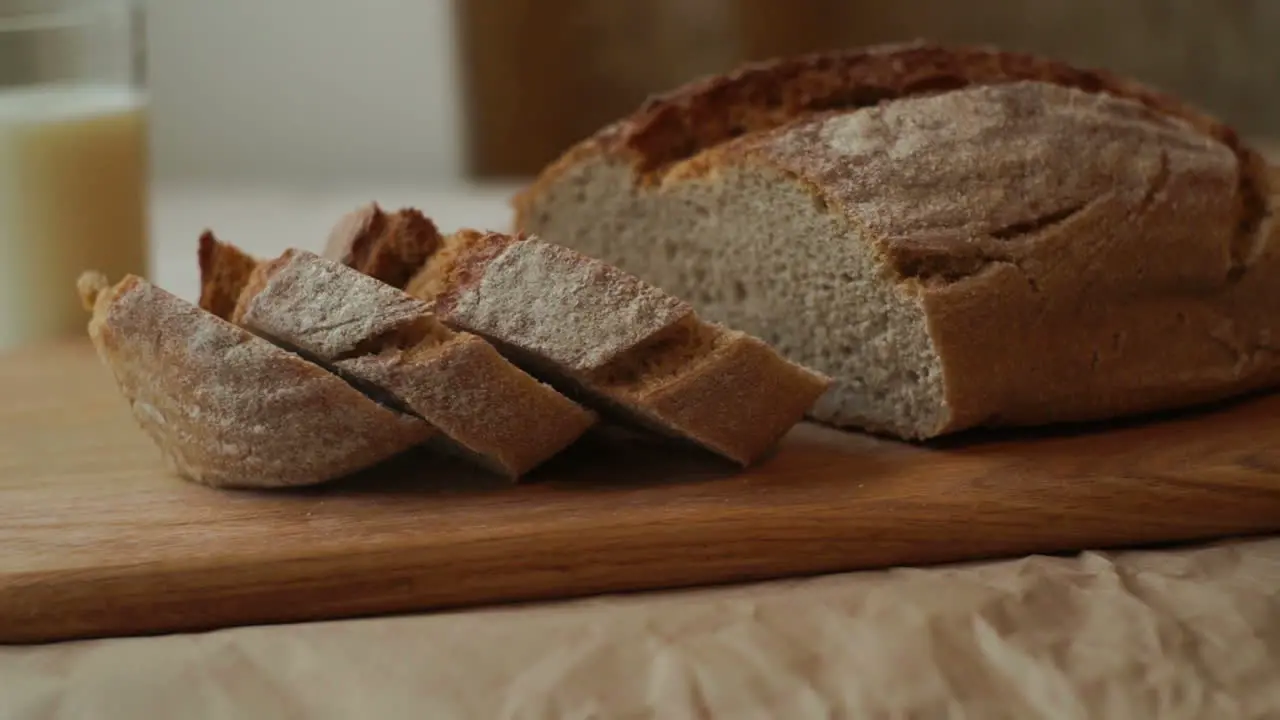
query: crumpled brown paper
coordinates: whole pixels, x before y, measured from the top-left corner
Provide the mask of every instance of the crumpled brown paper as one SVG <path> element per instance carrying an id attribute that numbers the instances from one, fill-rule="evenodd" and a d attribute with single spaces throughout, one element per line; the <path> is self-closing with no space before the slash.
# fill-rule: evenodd
<path id="1" fill-rule="evenodd" d="M 1280 718 L 1280 537 L 1193 549 L 1029 558 L 997 563 L 848 574 L 722 589 L 609 598 L 419 616 L 234 629 L 209 633 L 0 648 L 0 718 L 316 718 L 829 718 L 1266 718 Z"/>

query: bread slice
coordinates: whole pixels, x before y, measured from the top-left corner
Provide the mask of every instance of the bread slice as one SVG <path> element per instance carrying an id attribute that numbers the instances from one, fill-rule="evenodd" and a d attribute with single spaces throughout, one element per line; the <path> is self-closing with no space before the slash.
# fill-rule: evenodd
<path id="1" fill-rule="evenodd" d="M 436 321 L 426 304 L 371 276 L 303 250 L 291 249 L 275 260 L 260 264 L 246 285 L 237 306 L 235 322 L 324 365 L 387 404 L 422 418 L 490 469 L 517 478 L 566 448 L 596 422 L 596 415 L 518 369 L 481 338 L 466 332 L 455 332 Z"/>
<path id="2" fill-rule="evenodd" d="M 180 477 L 214 487 L 273 488 L 318 484 L 363 469 L 428 440 L 435 433 L 427 423 L 379 405 L 327 371 L 130 274 L 112 287 L 100 272 L 82 274 L 78 286 L 84 305 L 94 313 L 87 329 L 102 362 L 110 369 L 138 424 L 159 447 L 165 459 Z"/>
<path id="3" fill-rule="evenodd" d="M 829 384 L 825 377 L 783 359 L 759 339 L 700 320 L 688 305 L 612 267 L 564 248 L 535 239 L 464 231 L 450 236 L 408 285 L 408 291 L 432 302 L 435 312 L 446 324 L 489 338 L 513 359 L 582 401 L 644 427 L 693 442 L 743 465 L 753 463 L 802 417 Z"/>
<path id="4" fill-rule="evenodd" d="M 1129 80 L 1019 53 L 920 44 L 852 50 L 754 64 L 662 94 L 567 152 L 516 198 L 517 228 L 604 260 L 690 302 L 702 316 L 763 338 L 786 356 L 836 380 L 812 412 L 819 421 L 925 439 L 975 426 L 1026 425 L 1104 419 L 1222 399 L 1280 383 L 1280 240 L 1274 221 L 1278 196 L 1261 157 L 1218 120 Z"/>

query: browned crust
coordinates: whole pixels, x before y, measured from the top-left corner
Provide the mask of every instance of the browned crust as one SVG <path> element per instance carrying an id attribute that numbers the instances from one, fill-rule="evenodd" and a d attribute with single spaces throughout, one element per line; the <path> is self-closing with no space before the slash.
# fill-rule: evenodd
<path id="1" fill-rule="evenodd" d="M 388 214 L 376 203 L 369 203 L 346 214 L 336 223 L 327 240 L 322 256 L 348 266 L 398 288 L 404 288 L 406 284 L 428 258 L 437 251 L 442 239 L 437 226 L 417 209 L 403 208 Z"/>
<path id="2" fill-rule="evenodd" d="M 515 367 L 481 337 L 461 332 L 442 347 L 399 349 L 342 360 L 335 367 L 389 391 L 406 406 L 420 413 L 476 459 L 496 471 L 515 478 L 525 475 L 573 443 L 597 422 L 596 415 Z"/>
<path id="3" fill-rule="evenodd" d="M 433 299 L 436 312 L 446 318 L 453 312 L 461 294 L 476 285 L 481 279 L 490 262 L 514 243 L 526 239 L 523 234 L 514 236 L 495 232 L 481 232 L 465 228 L 456 234 L 457 242 L 448 263 L 434 267 L 436 293 Z"/>
<path id="4" fill-rule="evenodd" d="M 742 465 L 752 464 L 772 448 L 809 410 L 830 384 L 825 377 L 784 359 L 762 341 L 739 332 L 725 331 L 714 351 L 700 358 L 670 381 L 639 394 L 632 401 L 691 439 Z"/>
<path id="5" fill-rule="evenodd" d="M 633 165 L 640 183 L 656 183 L 671 166 L 740 136 L 764 132 L 819 113 L 852 110 L 896 99 L 970 87 L 1024 81 L 1039 81 L 1134 100 L 1163 115 L 1178 118 L 1229 147 L 1239 160 L 1239 235 L 1251 239 L 1265 215 L 1268 186 L 1266 163 L 1257 152 L 1243 145 L 1233 128 L 1169 95 L 1102 70 L 1078 68 L 1053 59 L 984 47 L 935 45 L 921 42 L 867 47 L 751 63 L 731 73 L 698 80 L 647 100 L 634 114 L 607 127 L 570 149 L 513 199 L 516 229 L 526 229 L 534 201 L 564 172 L 592 157 L 615 157 Z"/>
<path id="6" fill-rule="evenodd" d="M 999 262 L 989 265 L 978 282 L 947 283 L 924 287 L 920 297 L 946 381 L 947 422 L 930 436 L 978 426 L 1012 426 L 1093 421 L 1187 407 L 1275 387 L 1280 381 L 1280 350 L 1274 338 L 1274 318 L 1280 317 L 1280 294 L 1274 287 L 1280 254 L 1266 250 L 1243 274 L 1197 287 L 1190 273 L 1182 286 L 1166 282 L 1160 290 L 1118 297 L 1100 288 L 1107 276 L 1072 258 L 1061 258 L 1052 273 L 1041 273 L 1034 284 L 1016 262 Z M 1085 216 L 1070 232 L 1080 238 L 1104 238 L 1115 232 L 1137 233 L 1109 215 L 1105 224 Z M 1154 236 L 1165 243 L 1164 253 L 1152 254 L 1147 272 L 1158 277 L 1162 263 L 1191 256 L 1187 249 L 1171 244 L 1169 232 Z M 1262 248 L 1280 243 L 1280 227 L 1263 228 Z M 1194 199 L 1183 195 L 1182 204 L 1212 203 L 1214 195 Z M 1106 310 L 1081 311 L 1080 302 L 1097 302 Z"/>
<path id="7" fill-rule="evenodd" d="M 111 371 L 140 428 L 154 441 L 173 470 L 188 480 L 217 487 L 283 487 L 321 483 L 367 467 L 427 440 L 434 432 L 426 423 L 382 408 L 332 374 L 132 275 L 109 288 L 101 274 L 87 273 L 78 284 L 83 300 L 94 307 L 88 331 L 102 362 Z"/>
<path id="8" fill-rule="evenodd" d="M 491 246 L 494 253 L 499 252 L 506 245 L 492 243 L 505 243 L 504 236 L 491 233 L 487 234 L 473 229 L 463 229 L 444 238 L 436 252 L 433 253 L 408 282 L 404 288 L 407 293 L 429 303 L 436 303 L 449 289 L 458 285 L 459 278 L 454 274 L 471 272 L 465 267 L 455 270 L 455 265 L 461 256 L 474 255 L 480 246 Z"/>
<path id="9" fill-rule="evenodd" d="M 206 230 L 199 236 L 197 253 L 200 276 L 199 307 L 222 319 L 229 319 L 233 314 L 238 299 L 258 263 L 257 259 L 231 244 L 220 241 L 211 230 Z"/>
<path id="10" fill-rule="evenodd" d="M 434 298 L 436 313 L 445 318 L 452 314 L 461 294 L 479 283 L 490 263 L 516 242 L 525 238 L 524 234 L 517 236 L 495 232 L 478 232 L 471 229 L 465 229 L 455 234 L 458 240 L 449 263 L 436 266 L 435 271 L 436 294 Z"/>

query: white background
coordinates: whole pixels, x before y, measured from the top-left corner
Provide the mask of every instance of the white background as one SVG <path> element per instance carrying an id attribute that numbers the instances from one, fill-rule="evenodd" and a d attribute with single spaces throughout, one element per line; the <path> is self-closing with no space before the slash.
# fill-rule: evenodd
<path id="1" fill-rule="evenodd" d="M 148 33 L 152 121 L 153 165 L 158 181 L 222 181 L 281 184 L 290 186 L 388 184 L 420 186 L 446 184 L 459 178 L 463 165 L 463 126 L 453 29 L 452 4 L 449 0 L 148 0 Z"/>

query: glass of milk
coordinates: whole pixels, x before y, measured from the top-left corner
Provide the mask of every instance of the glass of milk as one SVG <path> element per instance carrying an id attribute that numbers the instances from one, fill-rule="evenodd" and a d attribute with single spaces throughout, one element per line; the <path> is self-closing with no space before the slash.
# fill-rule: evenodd
<path id="1" fill-rule="evenodd" d="M 128 272 L 144 276 L 148 271 L 148 168 L 145 78 L 145 43 L 141 3 L 130 0 L 0 0 L 0 354 L 16 347 L 84 335 L 89 315 L 80 307 L 74 283 L 82 269 L 100 269 L 114 282 Z"/>

